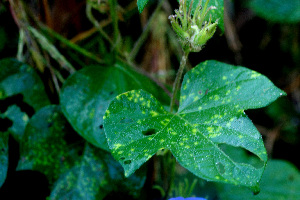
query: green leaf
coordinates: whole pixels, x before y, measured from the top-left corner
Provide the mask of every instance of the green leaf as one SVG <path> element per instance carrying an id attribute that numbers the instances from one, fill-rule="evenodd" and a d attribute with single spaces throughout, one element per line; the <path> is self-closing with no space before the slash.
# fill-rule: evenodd
<path id="1" fill-rule="evenodd" d="M 230 185 L 221 185 L 218 187 L 220 192 L 220 200 L 238 200 L 242 199 L 261 200 L 268 200 L 272 199 L 281 200 L 300 200 L 300 174 L 298 169 L 293 165 L 285 161 L 279 160 L 269 160 L 264 173 L 260 182 L 261 192 L 257 195 L 255 195 L 246 188 L 242 187 L 238 187 Z"/>
<path id="2" fill-rule="evenodd" d="M 258 16 L 273 22 L 286 23 L 296 23 L 300 22 L 300 5 L 299 0 L 291 0 L 287 1 L 277 0 L 251 0 L 249 4 L 250 8 L 252 8 Z"/>
<path id="3" fill-rule="evenodd" d="M 139 13 L 143 13 L 142 12 L 144 9 L 149 0 L 137 0 L 137 4 L 139 12 Z"/>
<path id="4" fill-rule="evenodd" d="M 8 136 L 9 136 L 8 132 L 1 132 L 0 130 L 0 187 L 2 186 L 5 181 L 7 175 L 8 165 Z"/>
<path id="5" fill-rule="evenodd" d="M 8 129 L 9 131 L 18 142 L 20 142 L 23 136 L 25 129 L 26 126 L 29 120 L 29 118 L 27 114 L 21 111 L 21 110 L 18 106 L 14 105 L 10 106 L 9 106 L 7 110 L 3 113 L 0 113 L 0 117 L 3 118 L 7 118 L 13 122 L 12 126 Z"/>
<path id="6" fill-rule="evenodd" d="M 44 106 L 49 104 L 48 98 L 44 90 L 44 86 L 41 80 L 32 67 L 29 66 L 14 59 L 4 59 L 0 61 L 0 100 L 14 95 L 21 94 L 23 95 L 23 101 L 33 107 L 35 111 L 36 111 Z"/>
<path id="7" fill-rule="evenodd" d="M 22 140 L 20 144 L 20 160 L 17 169 L 20 170 L 36 170 L 41 172 L 45 174 L 51 184 L 58 178 L 60 174 L 64 172 L 72 166 L 76 160 L 76 154 L 70 152 L 78 149 L 74 149 L 71 150 L 68 146 L 64 138 L 66 138 L 68 135 L 65 130 L 68 122 L 60 111 L 59 107 L 54 105 L 50 105 L 45 107 L 41 109 L 31 118 L 26 127 L 24 135 Z"/>
<path id="8" fill-rule="evenodd" d="M 107 194 L 113 191 L 123 191 L 134 196 L 138 196 L 138 192 L 144 184 L 145 180 L 145 173 L 141 173 L 133 175 L 127 179 L 124 178 L 122 167 L 113 159 L 111 155 L 106 152 L 93 147 L 90 145 L 86 145 L 81 161 L 75 165 L 66 173 L 61 176 L 55 184 L 50 196 L 50 199 L 95 199 L 100 200 L 104 198 Z"/>
<path id="9" fill-rule="evenodd" d="M 118 63 L 113 66 L 91 66 L 78 71 L 69 78 L 67 80 L 63 86 L 60 96 L 60 101 L 62 108 L 62 110 L 66 117 L 73 127 L 81 136 L 94 145 L 108 151 L 108 147 L 103 129 L 103 116 L 111 100 L 119 94 L 129 90 L 142 88 L 158 97 L 163 102 L 168 104 L 169 100 L 164 92 L 154 83 L 147 78 L 135 72 L 125 65 L 126 64 Z"/>
<path id="10" fill-rule="evenodd" d="M 151 95 L 141 90 L 127 92 L 116 97 L 110 104 L 104 116 L 104 126 L 109 146 L 115 159 L 121 163 L 125 170 L 125 175 L 129 176 L 158 151 L 163 148 L 169 149 L 180 164 L 201 178 L 212 181 L 218 181 L 251 187 L 254 191 L 258 192 L 258 184 L 265 167 L 257 168 L 249 164 L 236 162 L 221 149 L 220 145 L 225 144 L 246 149 L 255 155 L 265 164 L 267 160 L 267 154 L 260 134 L 244 112 L 245 109 L 259 108 L 267 105 L 285 93 L 276 87 L 264 76 L 256 72 L 243 67 L 237 67 L 215 61 L 207 61 L 200 64 L 186 74 L 182 84 L 180 100 L 180 106 L 177 113 L 173 114 L 166 111 L 160 103 Z"/>

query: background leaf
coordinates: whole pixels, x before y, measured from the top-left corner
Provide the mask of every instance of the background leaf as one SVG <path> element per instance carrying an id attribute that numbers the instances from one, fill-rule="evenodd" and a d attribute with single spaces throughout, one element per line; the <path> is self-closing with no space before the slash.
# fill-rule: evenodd
<path id="1" fill-rule="evenodd" d="M 77 148 L 72 149 L 68 148 L 67 142 L 63 139 L 67 137 L 65 129 L 68 123 L 61 112 L 59 107 L 54 105 L 50 105 L 45 107 L 41 109 L 31 118 L 26 127 L 24 136 L 21 142 L 20 147 L 20 160 L 18 166 L 18 170 L 36 170 L 46 175 L 46 176 L 51 184 L 58 178 L 60 174 L 64 172 L 72 166 L 77 160 L 76 153 Z"/>
<path id="2" fill-rule="evenodd" d="M 118 63 L 113 66 L 91 66 L 83 69 L 77 72 L 66 81 L 61 91 L 60 99 L 62 110 L 66 117 L 73 127 L 81 136 L 94 145 L 108 151 L 108 147 L 103 129 L 103 116 L 111 100 L 117 95 L 129 90 L 143 88 L 157 97 L 164 103 L 168 103 L 169 100 L 164 91 L 158 88 L 158 86 L 147 78 L 135 72 L 125 65 L 126 64 Z"/>
<path id="3" fill-rule="evenodd" d="M 74 136 L 74 132 L 68 127 L 68 123 L 61 111 L 59 106 L 51 105 L 40 109 L 30 120 L 26 128 L 24 137 L 21 144 L 20 150 L 21 157 L 18 166 L 18 170 L 35 170 L 45 174 L 49 181 L 52 190 L 50 199 L 102 199 L 111 191 L 123 191 L 134 196 L 139 195 L 139 190 L 143 187 L 145 180 L 145 171 L 141 171 L 128 179 L 124 179 L 123 170 L 120 164 L 115 161 L 109 153 L 89 145 L 84 145 L 84 140 L 78 141 Z"/>
<path id="4" fill-rule="evenodd" d="M 123 174 L 123 170 L 119 163 L 118 163 L 106 152 L 98 149 L 87 144 L 80 162 L 75 165 L 58 179 L 50 196 L 50 199 L 102 199 L 108 194 L 113 191 L 121 191 L 136 197 L 144 184 L 145 180 L 145 173 L 141 172 L 133 175 L 126 180 Z"/>
<path id="5" fill-rule="evenodd" d="M 277 0 L 251 0 L 249 4 L 250 8 L 254 10 L 257 15 L 263 18 L 273 22 L 286 23 L 295 23 L 300 22 L 300 4 L 299 0 L 291 0 L 287 1 Z"/>
<path id="6" fill-rule="evenodd" d="M 165 111 L 162 105 L 152 96 L 141 90 L 127 92 L 116 97 L 111 103 L 104 116 L 104 128 L 108 139 L 108 143 L 113 155 L 124 167 L 126 176 L 131 174 L 156 153 L 160 149 L 165 148 L 170 149 L 180 164 L 198 176 L 207 180 L 227 182 L 250 187 L 254 190 L 258 190 L 258 183 L 263 172 L 267 157 L 261 136 L 244 112 L 245 109 L 264 107 L 285 93 L 276 87 L 264 76 L 254 71 L 241 67 L 237 67 L 215 61 L 207 61 L 197 66 L 185 75 L 181 90 L 180 105 L 178 112 L 174 115 Z M 221 144 L 244 148 L 258 157 L 262 163 L 260 168 L 233 160 L 222 150 Z"/>
<path id="7" fill-rule="evenodd" d="M 238 200 L 242 199 L 261 200 L 271 200 L 269 199 L 284 200 L 288 199 L 291 200 L 296 200 L 300 199 L 300 174 L 298 169 L 293 165 L 288 162 L 280 160 L 269 160 L 265 171 L 263 175 L 260 183 L 261 191 L 258 195 L 253 195 L 253 193 L 246 188 L 229 185 L 219 185 L 220 199 L 223 200 Z"/>
<path id="8" fill-rule="evenodd" d="M 1 100 L 14 95 L 21 94 L 23 95 L 23 101 L 33 107 L 35 111 L 36 111 L 44 106 L 49 104 L 48 98 L 44 90 L 44 86 L 41 80 L 32 67 L 29 66 L 14 59 L 4 59 L 0 61 L 0 100 Z"/>
<path id="9" fill-rule="evenodd" d="M 0 117 L 5 118 L 7 118 L 12 121 L 12 126 L 8 129 L 10 133 L 18 142 L 20 142 L 23 136 L 25 129 L 26 126 L 29 120 L 29 115 L 28 117 L 27 113 L 21 111 L 21 109 L 16 105 L 11 105 L 13 106 L 9 106 L 7 110 L 3 113 L 0 113 Z"/>

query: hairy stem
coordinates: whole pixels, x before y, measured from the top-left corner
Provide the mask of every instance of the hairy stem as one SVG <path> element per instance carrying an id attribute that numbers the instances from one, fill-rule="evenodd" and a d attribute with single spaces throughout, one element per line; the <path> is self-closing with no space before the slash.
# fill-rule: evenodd
<path id="1" fill-rule="evenodd" d="M 176 76 L 173 86 L 172 95 L 170 106 L 170 112 L 172 113 L 178 91 L 180 86 L 180 82 L 183 74 L 183 71 L 185 67 L 189 53 L 189 51 L 185 51 L 183 55 L 181 60 L 179 69 Z"/>

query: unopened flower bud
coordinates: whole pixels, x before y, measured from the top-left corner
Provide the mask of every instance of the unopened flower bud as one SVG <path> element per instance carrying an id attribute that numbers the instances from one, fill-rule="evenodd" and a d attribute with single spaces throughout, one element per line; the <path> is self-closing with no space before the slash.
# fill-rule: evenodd
<path id="1" fill-rule="evenodd" d="M 202 7 L 202 0 L 200 0 L 195 11 L 193 17 L 191 14 L 191 8 L 194 0 L 192 0 L 189 8 L 187 10 L 186 0 L 180 0 L 179 10 L 175 9 L 175 15 L 169 16 L 170 21 L 172 26 L 180 41 L 183 49 L 185 51 L 193 52 L 197 52 L 201 50 L 206 43 L 213 35 L 216 30 L 217 25 L 218 21 L 211 23 L 211 18 L 208 22 L 204 21 L 208 11 L 212 9 L 217 9 L 214 6 L 208 7 L 209 0 L 206 1 L 203 10 Z"/>

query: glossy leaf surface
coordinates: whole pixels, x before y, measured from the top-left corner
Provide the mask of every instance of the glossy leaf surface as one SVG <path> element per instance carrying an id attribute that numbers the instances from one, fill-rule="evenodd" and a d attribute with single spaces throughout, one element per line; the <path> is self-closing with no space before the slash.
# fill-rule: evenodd
<path id="1" fill-rule="evenodd" d="M 256 168 L 249 164 L 234 162 L 218 145 L 225 144 L 243 148 L 254 154 L 265 164 L 267 160 L 267 156 L 261 136 L 244 112 L 245 109 L 259 108 L 267 105 L 285 93 L 276 87 L 264 76 L 256 72 L 243 67 L 237 67 L 214 61 L 207 61 L 200 64 L 186 74 L 182 84 L 179 109 L 176 114 L 169 113 L 163 107 L 153 96 L 141 90 L 127 92 L 116 97 L 110 104 L 104 116 L 104 126 L 109 146 L 113 155 L 124 167 L 126 177 L 131 174 L 156 153 L 159 149 L 166 148 L 170 150 L 180 164 L 198 176 L 207 180 L 224 182 L 251 187 L 254 191 L 258 191 L 258 183 L 265 167 Z"/>
<path id="2" fill-rule="evenodd" d="M 0 61 L 0 100 L 14 95 L 21 94 L 23 95 L 23 101 L 33 107 L 35 111 L 36 111 L 44 106 L 49 104 L 48 98 L 44 90 L 44 86 L 41 80 L 32 67 L 29 66 L 14 59 L 4 59 Z"/>
<path id="3" fill-rule="evenodd" d="M 255 11 L 257 15 L 270 21 L 282 23 L 295 23 L 300 22 L 300 4 L 299 0 L 291 0 L 287 1 L 277 0 L 267 0 L 269 1 L 263 0 L 251 0 L 249 6 Z"/>
<path id="4" fill-rule="evenodd" d="M 154 83 L 147 78 L 135 72 L 125 65 L 121 63 L 118 63 L 114 66 L 91 66 L 78 71 L 69 78 L 68 78 L 63 87 L 60 96 L 60 100 L 63 112 L 73 127 L 81 136 L 94 145 L 108 151 L 108 147 L 103 129 L 103 116 L 111 100 L 119 94 L 129 90 L 142 88 L 158 97 L 162 101 L 166 103 L 169 101 L 164 92 Z"/>
<path id="5" fill-rule="evenodd" d="M 292 164 L 285 161 L 279 160 L 269 160 L 264 173 L 260 182 L 261 192 L 257 195 L 253 195 L 253 193 L 246 188 L 228 185 L 222 185 L 219 190 L 220 192 L 220 200 L 238 200 L 242 199 L 261 200 L 271 200 L 269 199 L 284 200 L 288 199 L 291 200 L 296 200 L 300 199 L 300 174 L 298 169 Z"/>

